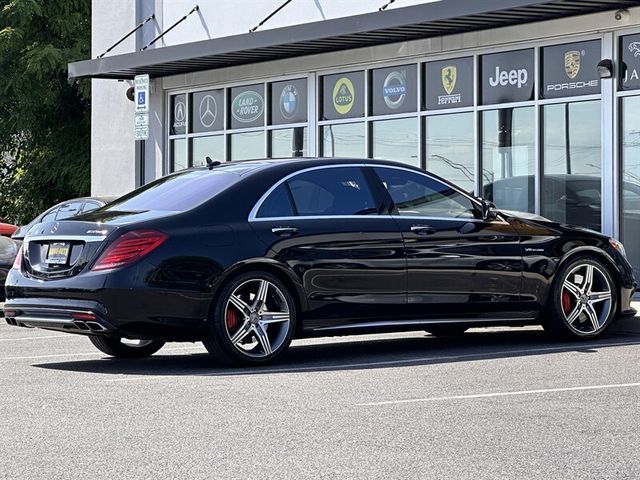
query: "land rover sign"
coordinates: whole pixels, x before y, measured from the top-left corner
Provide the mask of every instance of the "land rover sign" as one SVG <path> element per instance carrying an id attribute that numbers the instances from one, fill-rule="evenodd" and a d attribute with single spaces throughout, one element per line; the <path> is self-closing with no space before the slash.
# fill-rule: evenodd
<path id="1" fill-rule="evenodd" d="M 237 87 L 231 89 L 231 103 L 230 107 L 231 119 L 231 128 L 246 128 L 264 125 L 264 89 L 263 85 L 253 85 L 251 86 Z"/>

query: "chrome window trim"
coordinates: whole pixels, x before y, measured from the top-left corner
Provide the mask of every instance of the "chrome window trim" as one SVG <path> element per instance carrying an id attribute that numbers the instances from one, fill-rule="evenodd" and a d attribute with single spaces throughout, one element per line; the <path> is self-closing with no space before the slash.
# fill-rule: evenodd
<path id="1" fill-rule="evenodd" d="M 473 218 L 436 217 L 416 216 L 405 216 L 386 214 L 381 214 L 377 215 L 338 215 L 316 216 L 297 216 L 273 217 L 255 218 L 250 221 L 255 222 L 278 221 L 308 220 L 331 219 L 394 219 L 398 218 L 405 219 L 426 220 L 449 221 L 456 221 L 464 223 L 468 223 L 470 222 L 477 223 L 488 222 L 485 220 Z"/>
<path id="2" fill-rule="evenodd" d="M 27 244 L 32 241 L 40 241 L 44 240 L 49 241 L 73 241 L 96 242 L 100 242 L 106 240 L 106 235 L 94 236 L 72 235 L 62 235 L 58 236 L 46 235 L 39 235 L 35 236 L 28 236 L 23 243 Z"/>
<path id="3" fill-rule="evenodd" d="M 347 164 L 331 165 L 324 165 L 311 167 L 291 173 L 278 181 L 267 190 L 260 198 L 249 213 L 248 222 L 261 221 L 272 221 L 322 219 L 332 218 L 336 219 L 387 218 L 409 218 L 419 220 L 438 220 L 472 222 L 487 222 L 487 220 L 474 218 L 440 217 L 398 215 L 392 214 L 366 215 L 338 215 L 304 216 L 264 217 L 256 217 L 258 211 L 268 196 L 283 183 L 293 177 L 306 172 L 328 168 L 364 167 L 365 168 L 387 168 L 406 171 L 426 177 L 435 182 L 442 183 L 442 180 L 434 177 L 425 171 L 418 171 L 401 166 L 380 164 L 352 163 Z M 444 183 L 458 193 L 468 199 L 477 206 L 481 207 L 482 203 L 480 201 L 451 183 Z M 507 223 L 501 214 L 498 219 L 501 223 Z"/>

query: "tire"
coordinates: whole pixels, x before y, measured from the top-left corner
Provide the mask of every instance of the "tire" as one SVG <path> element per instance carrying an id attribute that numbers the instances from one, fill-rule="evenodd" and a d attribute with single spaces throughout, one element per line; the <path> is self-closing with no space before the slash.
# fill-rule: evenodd
<path id="1" fill-rule="evenodd" d="M 148 357 L 154 354 L 164 346 L 165 342 L 157 341 L 140 341 L 140 345 L 123 343 L 122 338 L 118 337 L 111 337 L 90 335 L 89 338 L 93 345 L 105 354 L 118 358 L 127 358 L 131 359 Z"/>
<path id="2" fill-rule="evenodd" d="M 586 339 L 597 338 L 610 326 L 616 315 L 618 300 L 618 294 L 615 282 L 608 268 L 599 259 L 583 256 L 568 262 L 561 266 L 556 274 L 549 295 L 542 325 L 545 330 L 554 337 L 561 339 Z"/>
<path id="3" fill-rule="evenodd" d="M 261 365 L 271 362 L 281 355 L 289 346 L 296 326 L 296 308 L 294 300 L 288 289 L 277 277 L 265 272 L 248 272 L 237 276 L 223 286 L 212 311 L 208 336 L 202 341 L 205 347 L 218 363 L 230 366 L 244 366 Z"/>
<path id="4" fill-rule="evenodd" d="M 458 326 L 454 325 L 442 325 L 430 327 L 425 331 L 430 334 L 434 336 L 459 336 L 464 334 L 468 329 L 467 327 Z"/>

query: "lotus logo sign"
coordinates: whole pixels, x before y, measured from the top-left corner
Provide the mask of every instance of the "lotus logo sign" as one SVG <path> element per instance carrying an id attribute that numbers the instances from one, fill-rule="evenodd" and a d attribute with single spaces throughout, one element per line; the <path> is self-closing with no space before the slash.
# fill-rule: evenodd
<path id="1" fill-rule="evenodd" d="M 264 109 L 264 98 L 257 92 L 249 90 L 239 93 L 234 99 L 232 103 L 232 112 L 233 118 L 242 123 L 250 123 L 259 119 L 263 113 Z"/>

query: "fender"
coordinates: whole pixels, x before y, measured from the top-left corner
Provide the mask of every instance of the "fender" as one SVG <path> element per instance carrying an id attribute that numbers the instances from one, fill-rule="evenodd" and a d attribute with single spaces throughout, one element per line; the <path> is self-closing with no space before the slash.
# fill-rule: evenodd
<path id="1" fill-rule="evenodd" d="M 577 256 L 581 254 L 590 254 L 604 261 L 607 266 L 615 271 L 619 271 L 619 268 L 611 256 L 604 250 L 594 246 L 582 246 L 574 248 L 561 257 L 554 270 L 551 285 L 553 285 L 555 281 L 556 273 L 561 266 L 570 261 Z M 616 275 L 612 275 L 613 281 L 620 297 L 622 287 L 617 276 Z M 551 287 L 545 293 L 544 305 L 546 304 Z M 620 302 L 618 302 L 617 308 L 620 309 Z"/>
<path id="2" fill-rule="evenodd" d="M 302 313 L 308 310 L 308 305 L 302 284 L 296 275 L 289 267 L 269 258 L 263 257 L 258 257 L 237 262 L 227 268 L 218 278 L 216 282 L 216 295 L 214 295 L 214 301 L 220 287 L 227 279 L 236 274 L 253 270 L 263 270 L 274 274 L 279 277 L 295 290 L 291 293 L 295 296 Z"/>

